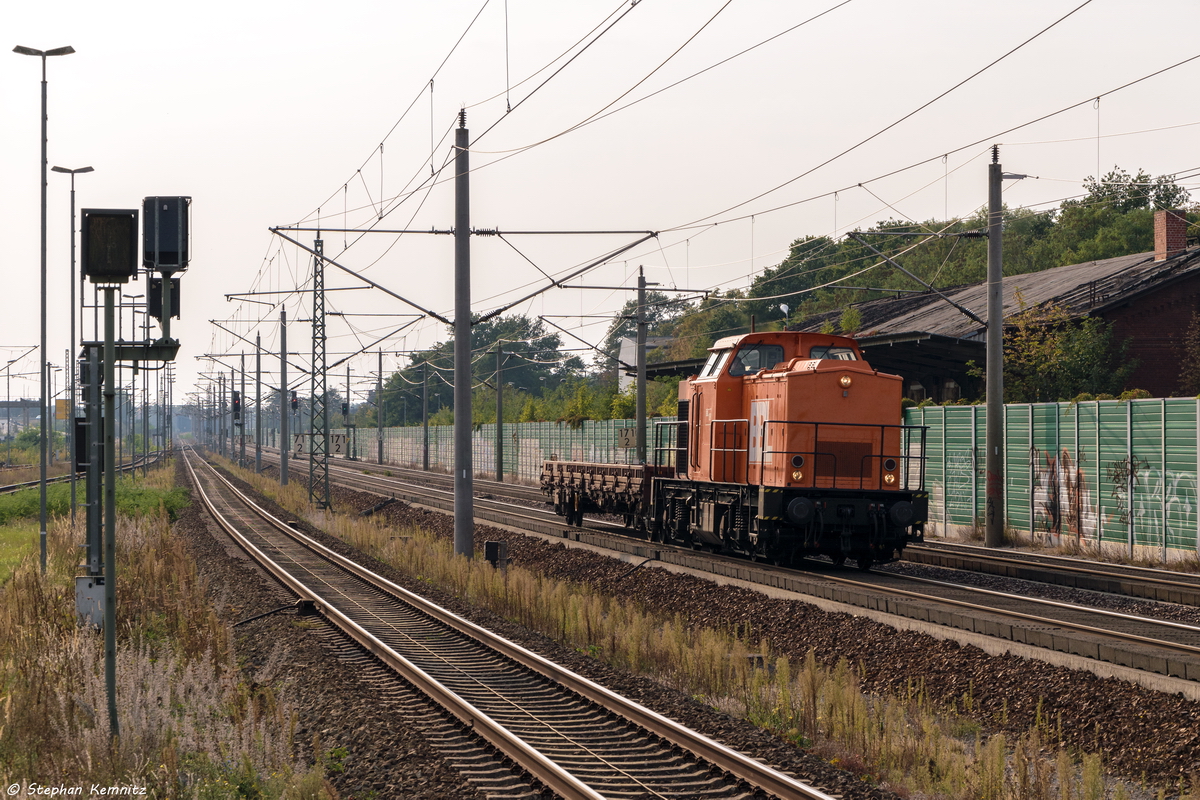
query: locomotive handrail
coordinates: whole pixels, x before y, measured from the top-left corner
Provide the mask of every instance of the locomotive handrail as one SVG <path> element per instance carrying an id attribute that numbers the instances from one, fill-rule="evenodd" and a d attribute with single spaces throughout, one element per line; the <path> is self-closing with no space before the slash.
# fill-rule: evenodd
<path id="1" fill-rule="evenodd" d="M 678 445 L 679 435 L 679 427 L 688 425 L 687 419 L 671 421 L 654 421 L 655 431 L 653 453 L 653 466 L 672 466 L 678 471 L 681 464 L 680 453 L 681 449 Z M 672 445 L 663 446 L 662 429 L 673 427 L 675 428 L 675 441 Z M 659 455 L 664 452 L 673 452 L 675 456 L 672 464 L 662 464 Z"/>
<path id="2" fill-rule="evenodd" d="M 762 424 L 763 460 L 759 462 L 760 486 L 765 486 L 765 471 L 766 456 L 775 454 L 813 456 L 814 464 L 808 484 L 816 488 L 817 458 L 829 458 L 833 460 L 833 470 L 831 474 L 831 488 L 838 488 L 837 454 L 820 451 L 820 427 L 853 427 L 879 429 L 878 452 L 861 456 L 856 488 L 869 488 L 864 486 L 865 466 L 868 461 L 877 460 L 884 466 L 884 459 L 898 459 L 903 469 L 903 483 L 896 488 L 911 489 L 910 480 L 911 465 L 914 461 L 919 464 L 918 485 L 915 490 L 924 490 L 925 467 L 927 459 L 925 451 L 928 426 L 891 425 L 885 424 L 828 422 L 793 420 L 766 420 Z M 813 451 L 794 450 L 772 450 L 766 448 L 768 426 L 772 424 L 813 426 Z M 903 453 L 891 454 L 882 452 L 887 429 L 897 430 L 901 436 Z M 908 434 L 916 430 L 920 431 L 920 455 L 910 455 L 911 441 L 904 441 Z M 880 469 L 875 481 L 875 489 L 882 490 L 884 469 Z M 850 481 L 851 476 L 840 476 Z"/>
<path id="3" fill-rule="evenodd" d="M 749 484 L 749 431 L 750 423 L 749 419 L 730 419 L 726 420 L 711 420 L 709 430 L 709 450 L 712 461 L 710 465 L 710 476 L 713 472 L 712 466 L 715 462 L 717 452 L 722 453 L 723 474 L 726 482 L 738 482 L 736 476 L 730 479 L 727 473 L 736 471 L 737 461 L 736 453 L 743 452 L 747 454 L 744 466 L 745 475 L 742 483 Z M 716 426 L 721 425 L 722 444 L 729 437 L 728 425 L 745 424 L 747 445 L 743 448 L 731 447 L 716 448 L 715 444 Z M 733 471 L 728 468 L 729 453 L 733 453 Z M 733 433 L 735 437 L 735 445 L 738 430 L 735 426 Z"/>

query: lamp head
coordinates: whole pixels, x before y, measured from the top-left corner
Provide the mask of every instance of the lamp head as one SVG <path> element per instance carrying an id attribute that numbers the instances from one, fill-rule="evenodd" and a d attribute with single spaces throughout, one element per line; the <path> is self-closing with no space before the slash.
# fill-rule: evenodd
<path id="1" fill-rule="evenodd" d="M 60 47 L 45 51 L 18 45 L 13 48 L 13 52 L 20 54 L 43 57 L 69 55 L 75 52 L 72 46 Z"/>

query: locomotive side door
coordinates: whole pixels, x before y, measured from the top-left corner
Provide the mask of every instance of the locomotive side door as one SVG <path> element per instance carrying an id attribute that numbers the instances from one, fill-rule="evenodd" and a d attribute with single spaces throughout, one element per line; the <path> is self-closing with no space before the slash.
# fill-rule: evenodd
<path id="1" fill-rule="evenodd" d="M 766 399 L 751 400 L 749 419 L 749 460 L 751 464 L 763 465 L 772 463 L 773 454 L 769 452 L 764 453 L 765 448 L 764 433 L 764 423 L 770 416 L 771 399 Z"/>

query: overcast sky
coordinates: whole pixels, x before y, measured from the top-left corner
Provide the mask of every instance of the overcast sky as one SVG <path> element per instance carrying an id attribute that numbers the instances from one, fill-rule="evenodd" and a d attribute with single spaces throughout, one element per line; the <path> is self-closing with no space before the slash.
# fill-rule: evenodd
<path id="1" fill-rule="evenodd" d="M 453 244 L 449 236 L 341 233 L 328 228 L 449 229 L 455 221 L 451 155 L 456 114 L 465 106 L 472 145 L 471 226 L 506 231 L 656 231 L 660 235 L 570 284 L 634 285 L 639 264 L 652 282 L 685 288 L 738 288 L 782 259 L 799 236 L 837 234 L 889 218 L 968 217 L 985 203 L 989 145 L 999 142 L 1004 170 L 1037 177 L 1005 184 L 1006 204 L 1044 209 L 1081 192 L 1083 178 L 1114 168 L 1191 176 L 1199 165 L 1198 59 L 1119 91 L 1112 90 L 1200 54 L 1182 33 L 1194 19 L 1195 3 L 1182 0 L 1014 0 L 1000 5 L 954 0 L 596 0 L 442 0 L 437 2 L 84 2 L 48 0 L 5 7 L 6 48 L 0 64 L 0 201 L 6 295 L 0 322 L 0 360 L 12 359 L 38 342 L 40 59 L 9 52 L 16 44 L 45 50 L 70 44 L 77 53 L 49 59 L 49 165 L 96 168 L 76 178 L 78 207 L 135 208 L 148 194 L 192 196 L 192 266 L 183 276 L 183 320 L 171 329 L 180 342 L 178 402 L 211 364 L 196 356 L 241 352 L 248 345 L 210 324 L 209 319 L 277 351 L 279 306 L 226 301 L 225 294 L 306 287 L 312 269 L 308 254 L 271 233 L 272 226 L 324 227 L 325 254 L 427 310 L 453 317 Z M 476 237 L 472 243 L 474 309 L 487 312 L 520 296 L 639 237 L 628 234 Z M 328 293 L 328 308 L 351 316 L 329 320 L 330 364 L 403 324 L 412 308 L 375 290 Z M 68 346 L 69 176 L 49 173 L 50 362 L 62 365 Z M 512 310 L 545 316 L 594 343 L 603 335 L 606 320 L 630 295 L 606 290 L 554 289 Z M 446 339 L 446 326 L 427 317 L 350 362 L 357 392 L 365 392 L 381 346 L 388 371 L 406 363 L 397 353 Z M 289 318 L 311 317 L 311 294 L 256 296 L 286 303 Z M 303 321 L 289 327 L 289 346 L 307 363 L 311 328 Z M 362 286 L 361 282 L 328 266 L 326 287 Z M 37 396 L 36 376 L 13 380 L 13 395 Z M 13 366 L 14 375 L 37 370 L 36 353 Z M 311 246 L 314 231 L 291 234 Z M 145 294 L 142 280 L 124 293 Z M 330 380 L 343 386 L 344 365 Z M 92 337 L 90 310 L 82 336 Z"/>

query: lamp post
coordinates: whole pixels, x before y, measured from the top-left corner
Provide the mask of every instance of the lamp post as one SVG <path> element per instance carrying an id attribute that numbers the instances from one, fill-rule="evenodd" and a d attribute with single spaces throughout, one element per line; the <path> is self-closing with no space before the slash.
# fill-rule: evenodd
<path id="1" fill-rule="evenodd" d="M 47 550 L 47 515 L 46 508 L 47 456 L 48 448 L 46 408 L 48 376 L 46 370 L 47 340 L 47 258 L 46 251 L 47 229 L 47 101 L 46 57 L 69 55 L 75 52 L 72 47 L 66 46 L 44 51 L 18 45 L 13 51 L 20 54 L 40 57 L 42 66 L 41 97 L 40 226 L 40 285 L 41 289 L 40 308 L 40 342 L 41 364 L 40 389 L 41 399 L 39 499 L 40 549 L 40 564 L 42 572 L 46 572 Z"/>
<path id="2" fill-rule="evenodd" d="M 50 171 L 71 175 L 70 203 L 71 213 L 71 237 L 70 298 L 70 340 L 72 352 L 68 360 L 68 372 L 69 398 L 71 411 L 67 427 L 67 445 L 72 458 L 75 450 L 74 435 L 74 420 L 76 404 L 76 383 L 74 349 L 77 343 L 75 322 L 76 318 L 76 300 L 75 296 L 76 258 L 75 175 L 94 171 L 92 166 L 72 169 L 54 165 Z M 71 514 L 74 523 L 77 507 L 76 484 L 76 473 L 73 467 L 70 473 Z M 81 286 L 80 293 L 81 298 L 83 293 L 82 286 L 83 277 L 81 273 L 78 277 Z"/>

